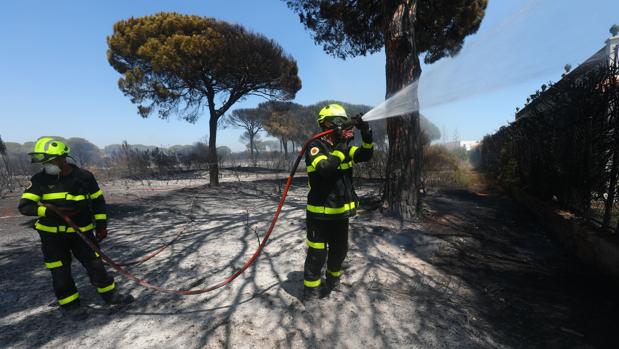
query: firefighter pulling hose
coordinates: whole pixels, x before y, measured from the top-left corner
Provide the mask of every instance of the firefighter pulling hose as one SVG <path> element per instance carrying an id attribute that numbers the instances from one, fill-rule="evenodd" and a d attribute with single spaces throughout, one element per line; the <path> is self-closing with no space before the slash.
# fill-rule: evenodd
<path id="1" fill-rule="evenodd" d="M 39 139 L 31 155 L 33 161 L 44 164 L 44 170 L 34 175 L 20 202 L 19 209 L 22 214 L 41 217 L 34 225 L 41 238 L 45 264 L 51 270 L 54 283 L 54 289 L 61 307 L 72 319 L 79 320 L 88 316 L 79 305 L 79 297 L 71 276 L 71 252 L 85 266 L 93 283 L 105 301 L 112 304 L 127 304 L 133 301 L 132 296 L 119 293 L 113 280 L 105 270 L 102 260 L 127 278 L 143 286 L 160 292 L 187 295 L 205 293 L 227 285 L 245 271 L 258 258 L 275 226 L 300 161 L 305 154 L 311 189 L 308 198 L 307 212 L 308 218 L 308 254 L 305 264 L 305 285 L 304 300 L 312 300 L 317 298 L 315 291 L 320 284 L 320 271 L 328 254 L 327 279 L 328 293 L 336 287 L 341 273 L 341 264 L 346 254 L 347 247 L 348 217 L 354 215 L 358 202 L 352 186 L 352 167 L 355 162 L 367 161 L 371 156 L 372 144 L 370 127 L 359 116 L 349 119 L 341 105 L 333 104 L 322 109 L 318 121 L 323 131 L 313 136 L 305 143 L 293 165 L 275 214 L 265 235 L 251 258 L 237 271 L 222 281 L 206 288 L 189 290 L 168 289 L 150 283 L 133 275 L 100 250 L 98 243 L 107 236 L 105 206 L 102 192 L 91 173 L 65 162 L 70 150 L 65 144 L 48 137 Z M 363 141 L 362 147 L 348 145 L 352 137 L 352 130 L 355 126 L 361 130 Z M 169 244 L 146 257 L 151 258 Z"/>
<path id="2" fill-rule="evenodd" d="M 83 320 L 89 315 L 80 304 L 80 296 L 72 276 L 71 267 L 72 256 L 78 259 L 87 271 L 91 282 L 103 300 L 108 304 L 125 305 L 133 302 L 133 296 L 119 292 L 112 276 L 107 273 L 99 253 L 90 248 L 107 237 L 107 221 L 106 206 L 102 191 L 99 187 L 92 173 L 69 163 L 65 160 L 71 151 L 65 143 L 44 136 L 35 143 L 33 151 L 29 154 L 33 163 L 43 163 L 43 170 L 32 177 L 30 186 L 23 192 L 18 208 L 23 215 L 39 217 L 34 226 L 40 237 L 44 263 L 50 271 L 53 282 L 53 289 L 61 308 L 68 317 L 74 320 Z M 71 221 L 70 225 L 65 225 L 64 221 Z"/>

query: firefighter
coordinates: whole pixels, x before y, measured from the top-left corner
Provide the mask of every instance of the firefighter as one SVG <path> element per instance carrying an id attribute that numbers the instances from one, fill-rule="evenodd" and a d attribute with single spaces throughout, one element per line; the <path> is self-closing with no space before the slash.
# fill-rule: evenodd
<path id="1" fill-rule="evenodd" d="M 349 144 L 353 137 L 353 128 L 342 129 L 343 124 L 350 121 L 345 110 L 340 104 L 329 104 L 320 110 L 318 117 L 318 125 L 324 130 L 334 129 L 333 133 L 313 141 L 309 144 L 305 157 L 309 180 L 310 190 L 308 194 L 306 213 L 307 239 L 307 254 L 304 266 L 304 283 L 303 302 L 309 302 L 327 296 L 338 287 L 342 273 L 342 264 L 348 251 L 348 235 L 349 217 L 355 216 L 358 205 L 358 199 L 353 186 L 353 164 L 368 161 L 372 157 L 373 149 L 372 133 L 368 123 L 363 121 L 360 116 L 355 117 L 355 125 L 361 131 L 362 143 L 360 147 Z M 321 287 L 322 270 L 326 260 L 325 282 Z"/>
<path id="2" fill-rule="evenodd" d="M 131 303 L 134 298 L 129 294 L 124 294 L 119 292 L 112 276 L 108 274 L 98 253 L 94 252 L 58 214 L 44 205 L 53 205 L 64 215 L 70 217 L 85 236 L 97 244 L 107 236 L 107 223 L 106 206 L 102 191 L 99 187 L 92 173 L 67 162 L 70 148 L 62 142 L 49 137 L 38 139 L 30 155 L 33 163 L 43 164 L 43 170 L 32 177 L 30 185 L 22 195 L 18 208 L 23 215 L 39 217 L 34 226 L 40 237 L 44 263 L 51 273 L 54 291 L 61 309 L 70 319 L 81 320 L 88 317 L 88 313 L 80 304 L 80 298 L 71 274 L 71 253 L 84 266 L 88 273 L 90 281 L 107 304 L 124 305 Z"/>

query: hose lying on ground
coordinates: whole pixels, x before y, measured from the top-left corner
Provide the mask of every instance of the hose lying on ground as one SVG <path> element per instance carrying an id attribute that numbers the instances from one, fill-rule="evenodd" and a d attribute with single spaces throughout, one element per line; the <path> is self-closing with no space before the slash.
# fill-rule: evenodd
<path id="1" fill-rule="evenodd" d="M 141 264 L 151 259 L 156 256 L 168 247 L 172 245 L 187 229 L 186 226 L 179 230 L 179 231 L 170 241 L 160 246 L 149 253 L 145 256 L 141 258 L 132 261 L 119 263 L 118 261 L 116 265 L 123 266 L 132 266 Z M 193 210 L 195 199 L 192 200 L 190 207 L 190 215 Z M 190 219 L 190 222 L 194 220 Z"/>

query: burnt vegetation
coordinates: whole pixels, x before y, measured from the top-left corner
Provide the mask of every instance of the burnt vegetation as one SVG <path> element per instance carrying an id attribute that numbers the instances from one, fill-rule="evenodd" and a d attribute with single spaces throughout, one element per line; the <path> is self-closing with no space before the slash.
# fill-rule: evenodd
<path id="1" fill-rule="evenodd" d="M 540 90 L 530 96 L 524 109 L 518 113 L 516 121 L 483 139 L 481 150 L 481 165 L 486 174 L 508 187 L 516 186 L 545 201 L 553 201 L 605 229 L 618 231 L 617 185 L 619 170 L 619 84 L 617 79 L 619 68 L 612 65 L 593 69 L 581 74 L 568 74 L 570 67 L 566 67 L 564 78 L 557 83 L 542 86 Z"/>

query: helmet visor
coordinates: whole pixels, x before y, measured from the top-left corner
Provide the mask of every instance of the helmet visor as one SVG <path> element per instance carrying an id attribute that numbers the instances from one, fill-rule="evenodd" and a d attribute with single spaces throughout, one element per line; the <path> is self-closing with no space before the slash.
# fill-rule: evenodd
<path id="1" fill-rule="evenodd" d="M 329 120 L 337 126 L 342 126 L 346 121 L 347 123 L 347 118 L 345 117 L 340 116 L 336 116 L 329 119 Z"/>
<path id="2" fill-rule="evenodd" d="M 348 120 L 346 117 L 340 116 L 333 116 L 335 117 L 330 117 L 325 119 L 322 124 L 323 127 L 332 128 L 342 126 Z"/>
<path id="3" fill-rule="evenodd" d="M 31 163 L 43 163 L 52 160 L 58 156 L 54 155 L 51 155 L 44 153 L 33 152 L 28 154 L 31 158 Z"/>

